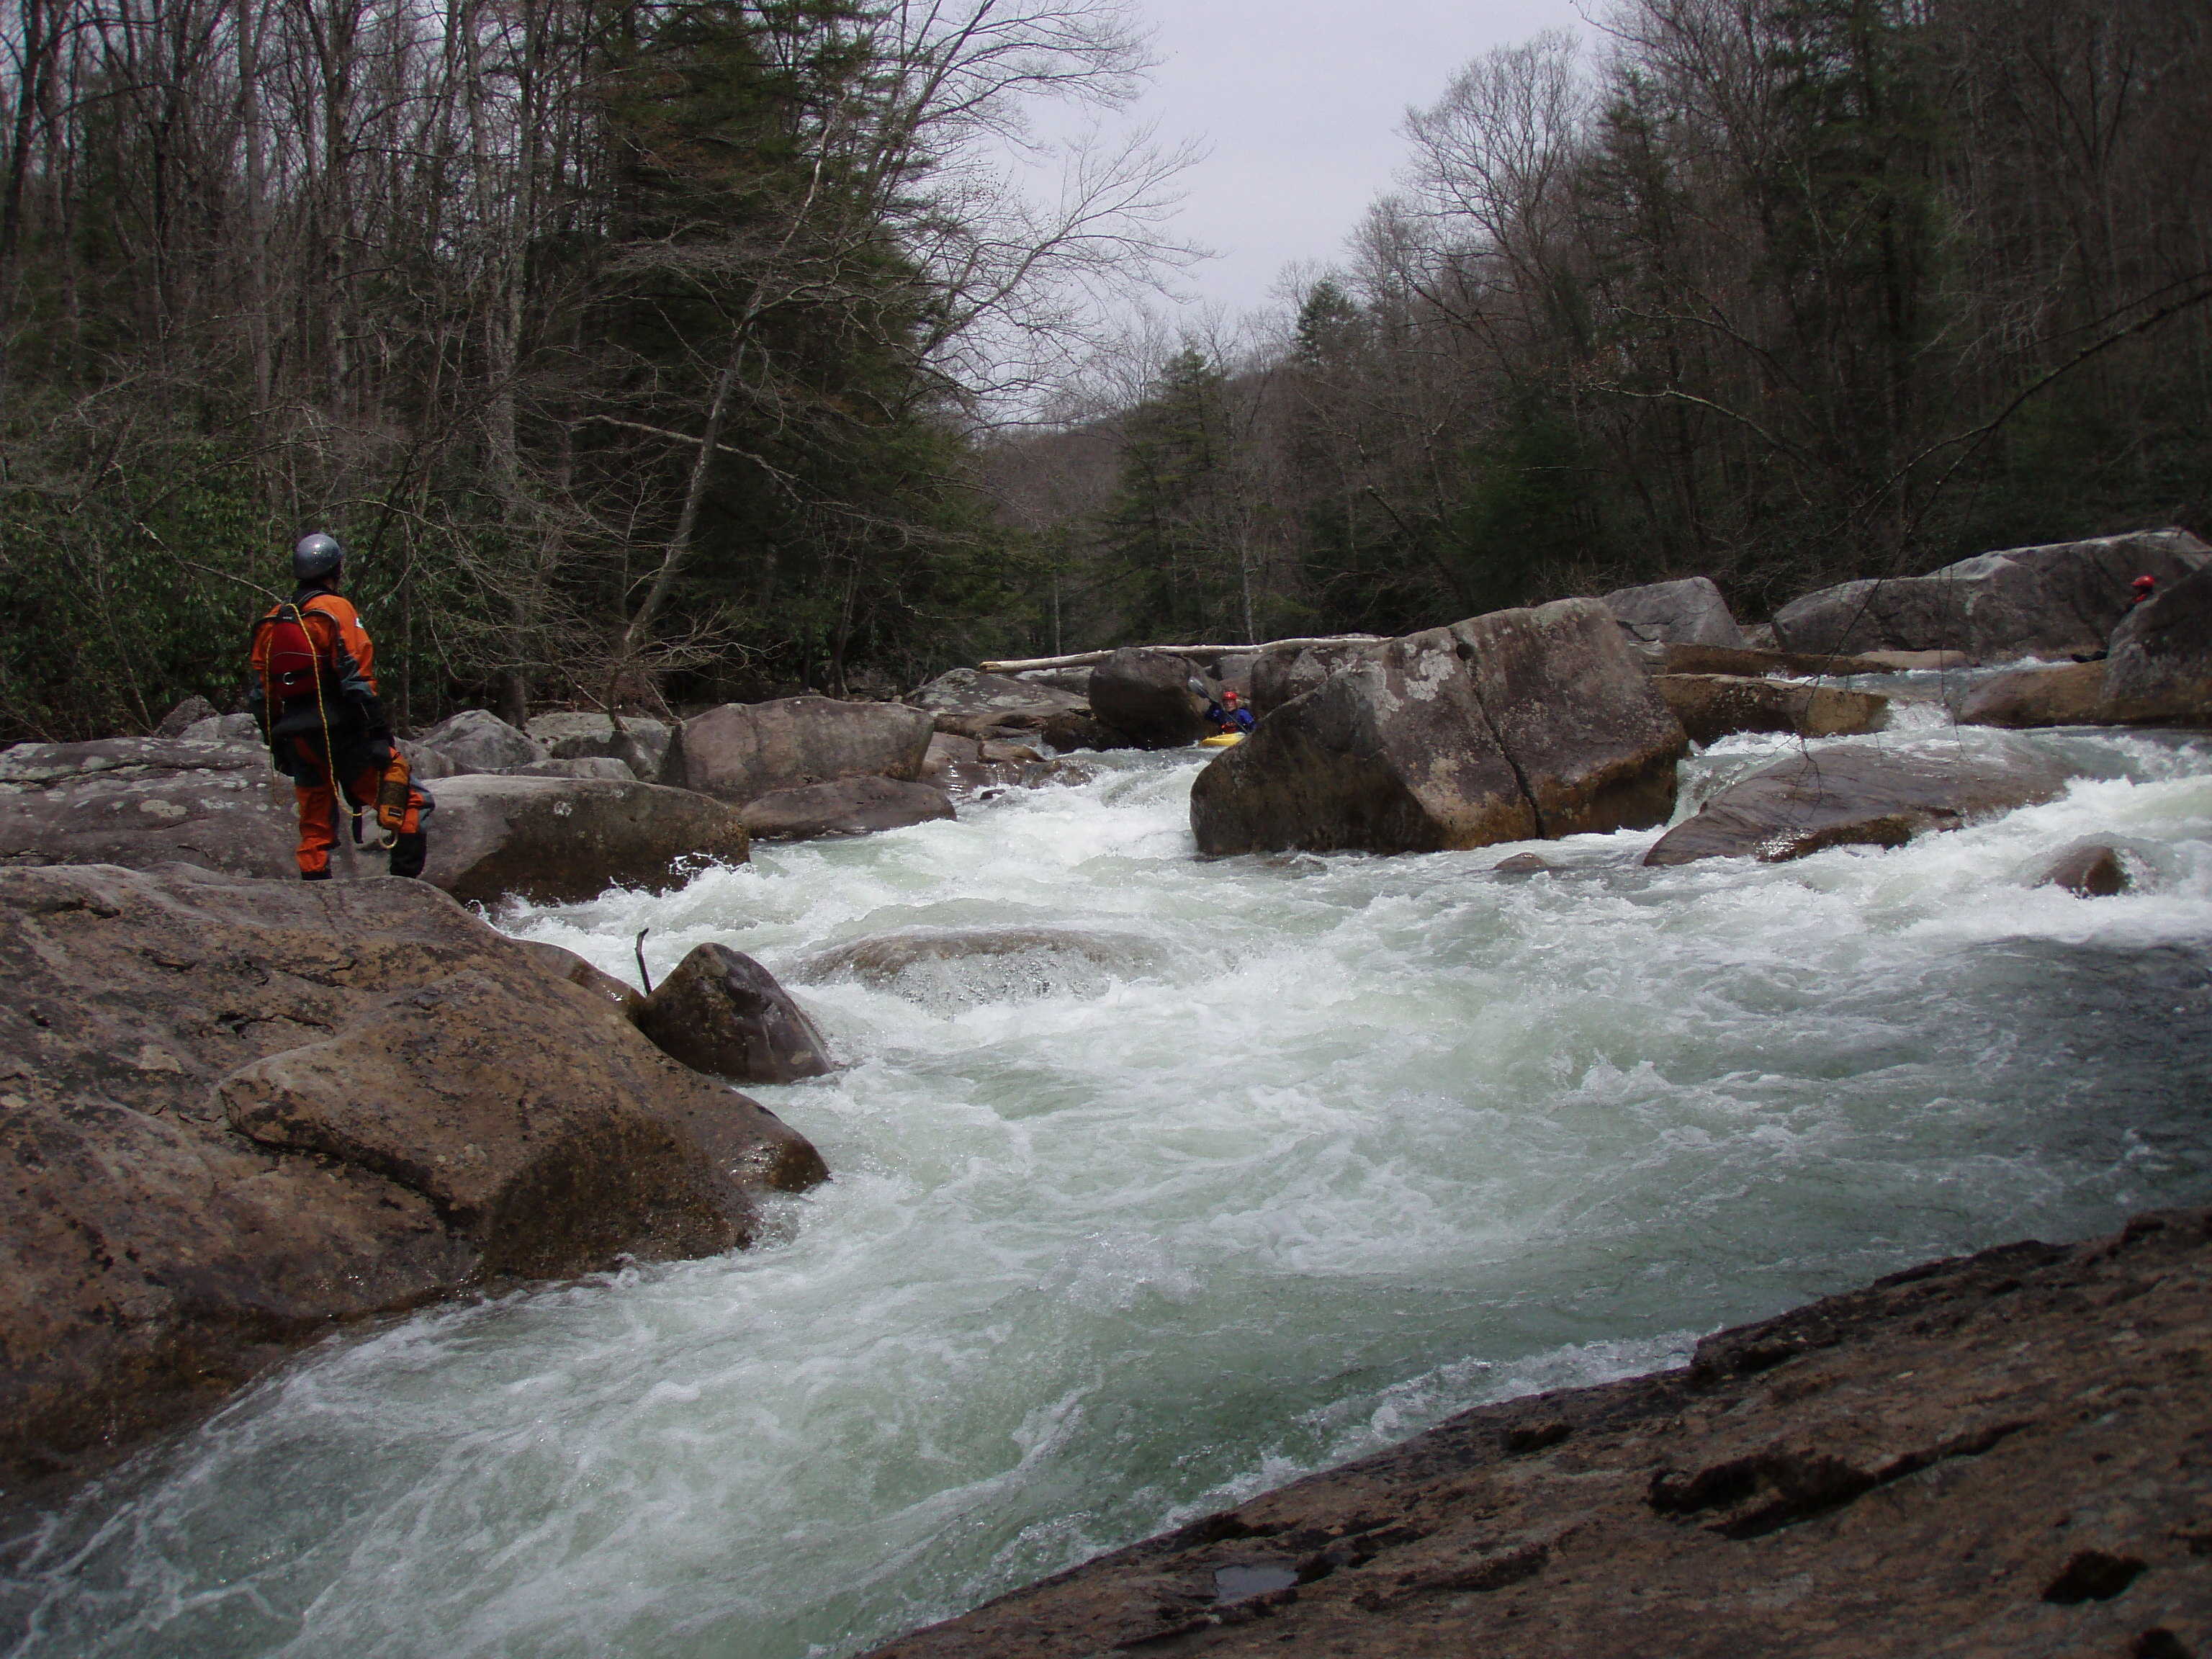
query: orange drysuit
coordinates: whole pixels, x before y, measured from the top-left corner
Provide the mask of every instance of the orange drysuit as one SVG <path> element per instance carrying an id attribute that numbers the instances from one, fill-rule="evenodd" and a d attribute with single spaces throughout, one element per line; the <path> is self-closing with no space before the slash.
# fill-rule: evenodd
<path id="1" fill-rule="evenodd" d="M 295 860 L 304 879 L 328 878 L 330 854 L 337 841 L 340 794 L 355 809 L 372 809 L 388 781 L 404 788 L 404 807 L 386 818 L 396 836 L 389 857 L 392 874 L 419 876 L 428 848 L 421 819 L 431 804 L 426 794 L 409 781 L 407 763 L 392 744 L 374 676 L 374 647 L 351 603 L 329 588 L 310 586 L 268 612 L 256 627 L 250 659 L 249 706 L 260 722 L 277 767 L 295 781 L 301 833 Z M 278 687 L 278 662 L 295 635 L 284 624 L 295 625 L 311 646 L 316 671 L 307 689 Z"/>

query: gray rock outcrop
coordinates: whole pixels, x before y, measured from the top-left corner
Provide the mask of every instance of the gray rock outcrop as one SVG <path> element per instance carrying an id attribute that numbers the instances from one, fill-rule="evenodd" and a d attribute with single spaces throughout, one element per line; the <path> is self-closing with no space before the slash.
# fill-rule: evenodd
<path id="1" fill-rule="evenodd" d="M 1748 644 L 1717 585 L 1707 577 L 1698 576 L 1617 590 L 1604 596 L 1603 602 L 1631 639 L 1642 643 L 1680 643 L 1741 648 Z"/>
<path id="2" fill-rule="evenodd" d="M 955 809 L 946 789 L 933 782 L 872 776 L 842 778 L 771 793 L 751 799 L 739 811 L 750 835 L 763 841 L 793 841 L 872 834 L 956 817 Z"/>
<path id="3" fill-rule="evenodd" d="M 1205 703 L 1188 687 L 1196 669 L 1183 658 L 1135 648 L 1118 649 L 1092 669 L 1090 688 L 1091 712 L 1113 744 L 1146 749 L 1178 748 L 1194 742 L 1211 730 L 1204 717 Z"/>
<path id="4" fill-rule="evenodd" d="M 640 781 L 661 781 L 674 728 L 665 721 L 632 715 L 623 716 L 619 732 L 607 714 L 588 711 L 557 711 L 534 716 L 525 726 L 526 734 L 543 747 L 548 758 L 555 761 L 605 757 L 623 762 Z"/>
<path id="5" fill-rule="evenodd" d="M 1081 695 L 1039 681 L 961 668 L 947 672 L 912 694 L 911 704 L 931 711 L 937 732 L 976 740 L 1012 737 L 1043 742 L 1059 750 L 1098 746 L 1103 737 L 1088 700 L 1089 672 L 1084 674 L 1085 692 Z"/>
<path id="6" fill-rule="evenodd" d="M 1780 863 L 1840 845 L 1900 846 L 1921 833 L 1947 830 L 2055 799 L 2065 790 L 2069 775 L 2051 757 L 2012 740 L 1905 750 L 1848 744 L 1792 757 L 1726 788 L 1654 844 L 1643 860 L 1648 866 L 1672 866 L 1713 857 L 1740 856 Z"/>
<path id="7" fill-rule="evenodd" d="M 740 813 L 725 803 L 688 791 L 608 780 L 482 775 L 441 780 L 435 787 L 437 806 L 428 820 L 428 860 L 423 878 L 463 900 L 489 902 L 509 894 L 547 903 L 585 900 L 616 885 L 659 890 L 682 884 L 697 862 L 742 863 L 749 857 L 749 838 Z"/>
<path id="8" fill-rule="evenodd" d="M 1602 604 L 1579 599 L 1492 614 L 1388 642 L 1266 716 L 1245 742 L 1224 751 L 1201 773 L 1192 791 L 1192 823 L 1200 851 L 1210 854 L 1281 850 L 1431 851 L 1654 824 L 1670 812 L 1684 734 Z"/>
<path id="9" fill-rule="evenodd" d="M 1411 1439 L 1101 1557 L 875 1650 L 867 1659 L 1082 1659 L 1114 1653 L 1356 1659 L 1459 1655 L 1538 1659 L 1733 1659 L 1762 1655 L 1849 1659 L 1985 1655 L 2016 1659 L 2190 1659 L 2212 1647 L 2212 1481 L 2202 1449 L 2212 1435 L 2203 1355 L 2212 1345 L 2212 1212 L 2140 1215 L 2118 1235 L 2069 1248 L 2030 1242 L 1918 1267 L 1783 1315 L 1705 1336 L 1687 1367 L 1467 1411 Z"/>
<path id="10" fill-rule="evenodd" d="M 783 1084 L 829 1073 L 834 1068 L 819 1031 L 771 974 L 751 957 L 719 944 L 697 945 L 631 1012 L 638 1030 L 660 1049 L 694 1070 L 719 1076 L 734 1083 Z"/>
<path id="11" fill-rule="evenodd" d="M 220 711 L 204 696 L 194 695 L 185 698 L 167 713 L 151 734 L 155 738 L 171 738 L 183 737 L 191 726 L 208 720 L 220 718 Z"/>
<path id="12" fill-rule="evenodd" d="M 443 776 L 495 773 L 549 758 L 547 750 L 532 738 L 485 709 L 468 709 L 459 712 L 410 740 L 410 755 L 428 750 L 443 764 Z"/>
<path id="13" fill-rule="evenodd" d="M 1803 596 L 1777 611 L 1773 623 L 1786 647 L 1800 652 L 1961 649 L 1980 662 L 2086 655 L 2103 650 L 2109 633 L 2128 615 L 2134 578 L 2150 574 L 2162 588 L 2179 582 L 2212 558 L 2212 549 L 2185 531 L 2169 529 L 1984 553 L 1918 577 L 1848 582 Z"/>
<path id="14" fill-rule="evenodd" d="M 1880 729 L 1888 718 L 1888 699 L 1874 694 L 1792 681 L 1737 676 L 1662 674 L 1653 683 L 1692 740 L 1705 745 L 1735 733 L 1789 733 L 1810 738 L 1863 734 Z"/>
<path id="15" fill-rule="evenodd" d="M 139 868 L 177 860 L 234 874 L 270 877 L 296 876 L 297 812 L 291 783 L 273 770 L 262 744 L 151 738 L 117 738 L 81 743 L 17 744 L 0 754 L 0 864 L 118 864 Z"/>
<path id="16" fill-rule="evenodd" d="M 768 794 L 842 778 L 870 776 L 911 781 L 918 776 L 935 723 L 928 710 L 901 704 L 847 702 L 806 695 L 756 704 L 725 704 L 684 722 L 673 741 L 663 781 L 742 805 Z"/>
<path id="17" fill-rule="evenodd" d="M 420 883 L 391 880 L 317 884 L 240 879 L 191 868 L 46 867 L 0 870 L 0 1131 L 8 1176 L 0 1188 L 0 1467 L 14 1478 L 68 1472 L 215 1400 L 286 1350 L 348 1319 L 403 1310 L 507 1277 L 558 1275 L 731 1249 L 752 1236 L 757 1194 L 809 1186 L 824 1174 L 815 1149 L 756 1103 L 672 1061 L 632 1028 L 616 1002 L 547 967 L 546 951 L 504 939 L 448 897 Z"/>

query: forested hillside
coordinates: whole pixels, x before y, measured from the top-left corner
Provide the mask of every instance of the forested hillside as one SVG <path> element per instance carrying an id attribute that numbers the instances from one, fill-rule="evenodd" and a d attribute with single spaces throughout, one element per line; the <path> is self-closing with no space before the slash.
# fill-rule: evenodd
<path id="1" fill-rule="evenodd" d="M 1376 204 L 1352 255 L 1256 348 L 1193 340 L 1154 366 L 1148 394 L 1071 441 L 1009 445 L 994 461 L 1060 604 L 1044 647 L 1200 635 L 1230 640 L 1350 627 L 1394 632 L 1510 604 L 1695 572 L 1715 576 L 1748 617 L 1826 580 L 1920 571 L 1982 549 L 2212 518 L 2212 9 L 2198 0 L 1629 0 L 1592 49 L 1556 34 L 1474 61 L 1409 121 L 1403 190 Z"/>
<path id="2" fill-rule="evenodd" d="M 184 691 L 232 695 L 246 626 L 302 529 L 333 529 L 355 549 L 349 577 L 385 650 L 387 700 L 417 722 L 463 702 L 706 696 L 797 681 L 836 690 L 1015 640 L 1027 615 L 1012 544 L 976 486 L 974 414 L 1048 371 L 1115 283 L 1150 268 L 1166 165 L 1140 145 L 1079 157 L 1066 184 L 1022 190 L 1025 108 L 1039 98 L 1115 105 L 1143 60 L 1115 0 L 969 0 L 928 9 L 854 0 L 0 0 L 0 735 L 61 737 L 144 726 Z"/>

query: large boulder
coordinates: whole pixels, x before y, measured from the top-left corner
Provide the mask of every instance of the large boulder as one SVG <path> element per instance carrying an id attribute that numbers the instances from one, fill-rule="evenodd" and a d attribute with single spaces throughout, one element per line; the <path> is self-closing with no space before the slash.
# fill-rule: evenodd
<path id="1" fill-rule="evenodd" d="M 1594 600 L 1567 600 L 1534 609 L 1499 612 L 1387 642 L 1265 717 L 1243 743 L 1224 751 L 1200 774 L 1192 793 L 1192 825 L 1201 852 L 1212 854 L 1269 850 L 1423 852 L 1653 824 L 1671 811 L 1677 763 L 1686 740 L 1604 607 Z"/>
<path id="2" fill-rule="evenodd" d="M 1901 846 L 1918 834 L 1950 830 L 2056 798 L 2064 791 L 2069 775 L 2051 758 L 2013 740 L 1905 750 L 1844 744 L 1794 756 L 1726 788 L 1654 844 L 1643 860 L 1647 866 L 1674 866 L 1713 857 L 1740 856 L 1780 863 L 1841 845 Z"/>
<path id="3" fill-rule="evenodd" d="M 770 973 L 750 957 L 715 943 L 696 946 L 633 1012 L 634 1024 L 655 1045 L 688 1066 L 738 1083 L 782 1084 L 827 1073 L 834 1068 L 819 1031 Z"/>
<path id="4" fill-rule="evenodd" d="M 872 834 L 956 817 L 948 791 L 936 783 L 872 776 L 842 778 L 776 792 L 751 799 L 740 811 L 748 833 L 760 840 L 793 841 Z"/>
<path id="5" fill-rule="evenodd" d="M 1802 596 L 1775 612 L 1773 625 L 1783 647 L 1792 653 L 1815 655 L 1885 649 L 1962 648 L 1968 637 L 1965 593 L 1957 585 L 1934 578 L 1858 579 Z"/>
<path id="6" fill-rule="evenodd" d="M 589 899 L 614 885 L 661 890 L 681 884 L 697 863 L 743 863 L 748 857 L 748 834 L 740 814 L 726 804 L 689 791 L 610 780 L 467 775 L 438 782 L 435 809 L 426 821 L 429 848 L 424 878 L 461 899 L 489 902 L 508 894 L 549 903 Z"/>
<path id="7" fill-rule="evenodd" d="M 1094 715 L 1114 744 L 1146 749 L 1175 748 L 1192 744 L 1211 729 L 1205 718 L 1205 703 L 1188 685 L 1196 671 L 1192 664 L 1180 657 L 1136 648 L 1118 649 L 1092 669 L 1090 696 Z"/>
<path id="8" fill-rule="evenodd" d="M 2108 705 L 2124 710 L 2130 719 L 2182 724 L 2212 724 L 2212 568 L 2206 568 L 2160 588 L 2154 598 L 2131 611 L 2111 634 L 2103 691 Z"/>
<path id="9" fill-rule="evenodd" d="M 1540 834 L 1547 839 L 1664 823 L 1674 807 L 1677 762 L 1686 748 L 1685 734 L 1600 602 L 1577 599 L 1489 614 L 1453 625 L 1483 708 L 1535 810 Z"/>
<path id="10" fill-rule="evenodd" d="M 1698 576 L 1621 589 L 1606 594 L 1602 601 L 1631 639 L 1643 643 L 1673 642 L 1741 648 L 1747 643 L 1717 585 L 1707 577 Z"/>
<path id="11" fill-rule="evenodd" d="M 918 776 L 935 722 L 928 710 L 902 704 L 846 702 L 805 695 L 758 704 L 725 704 L 684 721 L 671 750 L 662 781 L 741 805 L 773 793 L 841 778 L 872 776 L 911 781 Z"/>
<path id="12" fill-rule="evenodd" d="M 1249 672 L 1250 707 L 1255 716 L 1262 716 L 1310 690 L 1352 664 L 1372 659 L 1381 649 L 1383 641 L 1267 647 L 1255 656 Z"/>
<path id="13" fill-rule="evenodd" d="M 151 735 L 161 738 L 172 738 L 185 736 L 189 728 L 206 720 L 220 718 L 220 711 L 204 696 L 194 695 L 186 697 L 172 708 L 157 726 Z"/>
<path id="14" fill-rule="evenodd" d="M 179 861 L 235 874 L 269 877 L 296 876 L 297 813 L 292 785 L 272 769 L 267 750 L 259 744 L 119 737 L 82 743 L 17 744 L 0 754 L 0 864 L 116 864 L 136 867 Z"/>
<path id="15" fill-rule="evenodd" d="M 1103 736 L 1089 703 L 1087 672 L 1084 696 L 1036 681 L 961 668 L 945 673 L 912 694 L 910 703 L 932 712 L 936 732 L 978 740 L 1016 734 L 1040 740 L 1059 750 L 1097 746 Z"/>
<path id="16" fill-rule="evenodd" d="M 428 751 L 443 763 L 444 775 L 494 773 L 549 758 L 545 748 L 523 731 L 514 727 L 486 709 L 469 709 L 457 714 L 411 739 L 411 751 Z"/>
<path id="17" fill-rule="evenodd" d="M 552 761 L 606 758 L 622 761 L 641 781 L 660 781 L 674 729 L 664 721 L 636 716 L 623 716 L 619 732 L 609 714 L 587 711 L 558 711 L 534 716 L 525 726 L 526 734 L 541 745 Z"/>
<path id="18" fill-rule="evenodd" d="M 2103 649 L 2108 635 L 2128 614 L 2135 577 L 2149 574 L 2162 588 L 2177 583 L 2212 558 L 2212 549 L 2185 531 L 2172 529 L 1989 552 L 1948 565 L 1922 577 L 1853 581 L 1803 596 L 1777 612 L 1774 623 L 1784 646 L 1797 651 L 1961 649 L 1981 662 L 2089 655 Z"/>
<path id="19" fill-rule="evenodd" d="M 1723 675 L 1662 674 L 1654 678 L 1655 685 L 1692 740 L 1705 745 L 1735 733 L 1788 733 L 1810 738 L 1861 734 L 1877 730 L 1887 720 L 1889 700 L 1877 695 L 1788 680 Z"/>
<path id="20" fill-rule="evenodd" d="M 9 1478 L 65 1471 L 215 1400 L 288 1348 L 350 1320 L 475 1291 L 511 1275 L 560 1275 L 730 1249 L 753 1236 L 756 1194 L 810 1186 L 824 1173 L 813 1147 L 755 1103 L 677 1064 L 633 1029 L 617 1004 L 547 966 L 545 950 L 504 939 L 450 898 L 420 883 L 389 879 L 320 885 L 241 879 L 190 868 L 46 867 L 0 870 L 0 1467 Z"/>

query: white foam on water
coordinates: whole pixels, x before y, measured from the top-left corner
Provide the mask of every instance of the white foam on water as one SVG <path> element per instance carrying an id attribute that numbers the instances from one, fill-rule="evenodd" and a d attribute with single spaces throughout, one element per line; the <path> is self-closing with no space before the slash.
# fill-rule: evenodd
<path id="1" fill-rule="evenodd" d="M 756 1093 L 820 1145 L 837 1178 L 777 1210 L 760 1249 L 438 1310 L 325 1344 L 15 1540 L 0 1594 L 17 1655 L 796 1656 L 847 1654 L 1106 1548 L 1402 1437 L 1468 1404 L 1680 1363 L 1696 1334 L 1934 1255 L 2031 1235 L 2078 1237 L 2142 1206 L 2212 1198 L 2212 1132 L 2200 1113 L 2212 1024 L 2212 757 L 2191 740 L 2075 732 L 2035 738 L 2094 775 L 2057 801 L 1891 852 L 1844 848 L 1776 867 L 1730 860 L 1649 871 L 1635 862 L 1656 830 L 1543 844 L 1553 872 L 1513 880 L 1490 872 L 1516 847 L 1416 858 L 1194 859 L 1187 827 L 1188 757 L 1113 757 L 1091 785 L 1016 794 L 939 823 L 860 841 L 769 848 L 662 897 L 629 893 L 501 918 L 634 981 L 637 930 L 655 975 L 709 939 L 786 968 L 830 945 L 896 929 L 1049 926 L 1144 939 L 1146 953 L 1025 956 L 1024 974 L 799 985 L 845 1067 L 831 1078 Z M 2094 902 L 2021 884 L 2039 860 L 2092 833 L 2124 847 L 2135 891 Z M 1795 746 L 1739 738 L 1687 768 L 1692 798 Z M 1940 725 L 1906 720 L 1878 741 L 1917 746 L 1960 741 Z"/>

